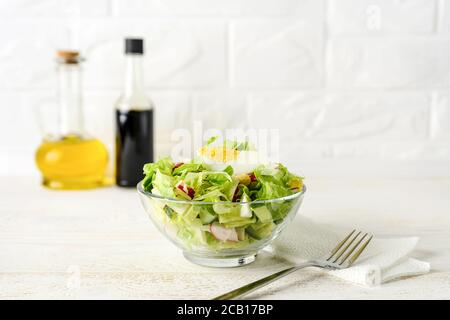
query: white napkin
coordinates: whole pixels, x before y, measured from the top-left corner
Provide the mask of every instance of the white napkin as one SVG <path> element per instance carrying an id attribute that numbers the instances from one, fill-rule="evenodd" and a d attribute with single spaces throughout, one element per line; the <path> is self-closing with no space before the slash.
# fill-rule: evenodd
<path id="1" fill-rule="evenodd" d="M 396 279 L 401 277 L 419 275 L 429 272 L 430 268 L 429 263 L 410 258 L 409 255 L 415 248 L 419 239 L 417 237 L 397 238 L 378 238 L 374 237 L 363 253 L 351 268 L 334 271 L 326 271 L 331 274 L 340 278 L 359 284 L 367 286 L 376 286 L 382 283 Z M 332 231 L 328 227 L 314 223 L 310 220 L 303 217 L 297 217 L 287 228 L 274 243 L 272 247 L 276 255 L 294 263 L 299 263 L 322 257 L 329 253 L 349 231 L 340 233 Z"/>

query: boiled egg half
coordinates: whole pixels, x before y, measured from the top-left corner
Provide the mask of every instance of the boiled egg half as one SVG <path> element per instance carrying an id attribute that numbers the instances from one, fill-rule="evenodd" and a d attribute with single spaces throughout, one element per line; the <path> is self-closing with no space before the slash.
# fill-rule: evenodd
<path id="1" fill-rule="evenodd" d="M 244 174 L 253 172 L 256 167 L 262 164 L 267 164 L 268 162 L 266 157 L 262 155 L 257 151 L 241 151 L 234 149 L 228 149 L 224 147 L 210 147 L 206 146 L 201 148 L 198 153 L 198 155 L 202 162 L 208 165 L 214 171 L 223 171 L 228 166 L 232 166 L 234 170 L 234 175 Z"/>

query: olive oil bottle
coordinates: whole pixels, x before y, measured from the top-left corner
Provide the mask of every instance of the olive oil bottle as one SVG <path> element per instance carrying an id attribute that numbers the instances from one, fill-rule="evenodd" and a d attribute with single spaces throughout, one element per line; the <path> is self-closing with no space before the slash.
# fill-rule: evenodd
<path id="1" fill-rule="evenodd" d="M 58 123 L 58 132 L 46 136 L 36 153 L 36 163 L 43 176 L 43 185 L 52 189 L 87 189 L 102 186 L 106 181 L 105 176 L 108 160 L 108 152 L 103 143 L 87 134 L 84 130 L 81 103 L 81 65 L 82 59 L 77 51 L 58 51 L 57 65 L 59 102 Z"/>

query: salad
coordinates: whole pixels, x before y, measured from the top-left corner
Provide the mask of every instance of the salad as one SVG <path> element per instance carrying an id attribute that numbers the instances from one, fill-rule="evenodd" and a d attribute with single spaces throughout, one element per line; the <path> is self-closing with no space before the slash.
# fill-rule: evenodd
<path id="1" fill-rule="evenodd" d="M 175 232 L 177 237 L 192 246 L 205 246 L 211 249 L 243 248 L 254 242 L 270 237 L 277 225 L 283 222 L 295 204 L 296 197 L 286 197 L 303 191 L 303 178 L 292 173 L 282 164 L 271 164 L 261 160 L 257 151 L 247 142 L 242 143 L 226 141 L 218 145 L 213 137 L 200 151 L 197 158 L 188 162 L 173 162 L 168 156 L 153 163 L 145 164 L 143 169 L 145 176 L 142 182 L 143 191 L 165 198 L 154 202 L 154 208 L 161 224 Z M 280 199 L 267 202 L 272 199 Z"/>

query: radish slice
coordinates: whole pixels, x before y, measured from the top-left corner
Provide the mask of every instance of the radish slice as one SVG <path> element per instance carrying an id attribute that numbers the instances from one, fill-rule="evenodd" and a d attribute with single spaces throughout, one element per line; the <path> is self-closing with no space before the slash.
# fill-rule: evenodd
<path id="1" fill-rule="evenodd" d="M 176 188 L 182 191 L 191 199 L 193 198 L 195 194 L 195 190 L 192 188 L 186 185 L 187 184 L 183 181 L 181 180 L 176 184 Z"/>
<path id="2" fill-rule="evenodd" d="M 181 180 L 176 184 L 176 188 L 182 191 L 188 196 L 192 199 L 193 198 L 195 194 L 195 190 L 192 188 L 186 185 L 187 184 L 183 181 Z"/>
<path id="3" fill-rule="evenodd" d="M 185 182 L 181 180 L 176 184 L 176 188 L 177 188 L 183 191 L 187 194 L 188 192 L 188 188 Z"/>
<path id="4" fill-rule="evenodd" d="M 173 166 L 173 170 L 174 170 L 184 164 L 183 162 L 179 162 L 177 163 Z"/>
<path id="5" fill-rule="evenodd" d="M 187 193 L 188 195 L 191 199 L 194 198 L 195 194 L 195 190 L 193 188 L 189 187 L 187 187 L 188 192 Z"/>
<path id="6" fill-rule="evenodd" d="M 217 240 L 224 241 L 238 241 L 238 235 L 235 229 L 233 228 L 226 228 L 221 226 L 217 224 L 211 224 L 210 226 L 210 230 L 213 235 Z"/>

